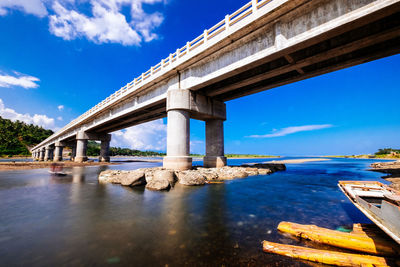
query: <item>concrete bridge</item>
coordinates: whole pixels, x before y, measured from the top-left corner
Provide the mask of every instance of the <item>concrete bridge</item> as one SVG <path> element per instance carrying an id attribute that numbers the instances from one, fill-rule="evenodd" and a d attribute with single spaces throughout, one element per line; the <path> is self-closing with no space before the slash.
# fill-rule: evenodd
<path id="1" fill-rule="evenodd" d="M 145 72 L 32 149 L 33 157 L 42 160 L 62 161 L 62 151 L 65 146 L 72 147 L 72 159 L 78 162 L 87 161 L 86 152 L 87 140 L 101 140 L 101 161 L 109 161 L 109 144 L 111 137 L 110 132 L 168 116 L 167 137 L 167 154 L 163 163 L 165 168 L 186 169 L 191 168 L 192 160 L 189 154 L 190 118 L 206 121 L 206 154 L 203 165 L 212 167 L 225 165 L 223 123 L 226 119 L 225 101 L 230 100 L 319 75 L 399 53 L 400 49 L 400 0 L 252 0 L 237 11 L 227 16 L 222 20 Z"/>

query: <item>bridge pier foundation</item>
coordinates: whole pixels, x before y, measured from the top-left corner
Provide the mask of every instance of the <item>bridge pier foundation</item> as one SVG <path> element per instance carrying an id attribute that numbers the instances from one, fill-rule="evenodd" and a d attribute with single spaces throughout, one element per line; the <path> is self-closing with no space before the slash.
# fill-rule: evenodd
<path id="1" fill-rule="evenodd" d="M 206 120 L 206 155 L 203 159 L 203 163 L 204 167 L 209 168 L 217 168 L 221 167 L 226 166 L 227 160 L 224 154 L 224 137 L 223 124 L 223 120 L 214 119 L 216 120 Z"/>
<path id="2" fill-rule="evenodd" d="M 87 161 L 87 159 L 88 159 L 86 154 L 87 150 L 87 146 L 88 140 L 86 139 L 77 139 L 76 146 L 76 157 L 74 157 L 74 161 L 77 162 L 81 163 Z"/>
<path id="3" fill-rule="evenodd" d="M 163 167 L 167 169 L 182 170 L 186 170 L 192 168 L 192 159 L 189 154 L 190 154 L 190 118 L 188 110 L 169 110 L 168 113 L 167 138 L 167 156 L 163 160 Z"/>

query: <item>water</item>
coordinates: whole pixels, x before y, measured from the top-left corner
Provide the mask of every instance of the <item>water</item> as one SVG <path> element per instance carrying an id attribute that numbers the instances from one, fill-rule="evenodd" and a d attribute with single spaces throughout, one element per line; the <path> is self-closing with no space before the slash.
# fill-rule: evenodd
<path id="1" fill-rule="evenodd" d="M 97 182 L 98 172 L 107 169 L 129 169 L 157 166 L 161 163 L 144 163 L 136 162 L 109 166 L 75 167 L 69 170 L 72 174 L 65 177 L 51 177 L 45 169 L 0 172 L 0 266 L 104 266 L 108 265 L 151 266 L 290 266 L 306 266 L 303 262 L 295 261 L 284 257 L 262 253 L 261 241 L 266 240 L 290 244 L 298 244 L 295 240 L 277 233 L 276 227 L 282 220 L 334 228 L 356 222 L 369 222 L 367 218 L 350 203 L 337 187 L 338 180 L 383 180 L 379 178 L 382 174 L 366 171 L 367 166 L 375 160 L 351 159 L 334 159 L 330 161 L 287 165 L 287 170 L 266 176 L 257 176 L 210 185 L 195 187 L 176 186 L 168 192 L 155 192 L 146 190 L 142 187 L 130 188 L 110 184 L 102 185 Z M 248 159 L 244 160 L 228 160 L 228 164 L 240 164 L 244 162 L 260 162 L 266 159 Z"/>

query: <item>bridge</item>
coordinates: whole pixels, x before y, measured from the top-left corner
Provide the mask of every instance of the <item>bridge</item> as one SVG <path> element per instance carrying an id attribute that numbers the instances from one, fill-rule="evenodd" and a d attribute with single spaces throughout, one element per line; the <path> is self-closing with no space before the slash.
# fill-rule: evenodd
<path id="1" fill-rule="evenodd" d="M 63 148 L 67 146 L 72 147 L 71 159 L 77 162 L 87 161 L 86 150 L 88 139 L 101 141 L 100 161 L 109 161 L 109 146 L 111 138 L 111 132 L 157 119 L 167 117 L 167 155 L 163 161 L 164 167 L 174 169 L 189 169 L 192 165 L 190 154 L 190 118 L 206 121 L 206 153 L 203 164 L 208 167 L 219 167 L 225 165 L 223 124 L 226 119 L 225 102 L 237 98 L 388 56 L 400 53 L 400 0 L 252 0 L 235 12 L 228 15 L 214 26 L 206 30 L 196 38 L 175 51 L 148 70 L 33 148 L 31 153 L 35 159 L 61 161 Z"/>

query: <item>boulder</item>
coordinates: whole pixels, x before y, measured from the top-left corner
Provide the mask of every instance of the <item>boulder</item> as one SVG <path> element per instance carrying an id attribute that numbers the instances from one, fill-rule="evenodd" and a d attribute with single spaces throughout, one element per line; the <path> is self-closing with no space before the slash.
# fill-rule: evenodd
<path id="1" fill-rule="evenodd" d="M 164 180 L 168 181 L 171 186 L 173 186 L 174 185 L 176 180 L 174 171 L 172 170 L 155 170 L 153 174 L 153 180 Z"/>
<path id="2" fill-rule="evenodd" d="M 121 181 L 121 185 L 126 186 L 132 186 L 141 185 L 146 183 L 144 171 L 139 169 L 139 170 L 130 171 L 122 175 Z"/>
<path id="3" fill-rule="evenodd" d="M 144 169 L 145 173 L 145 177 L 146 183 L 148 183 L 153 179 L 153 175 L 156 170 L 160 170 L 163 168 L 159 167 L 155 167 L 157 168 L 148 168 Z"/>
<path id="4" fill-rule="evenodd" d="M 153 190 L 161 191 L 162 190 L 168 190 L 170 188 L 170 184 L 169 184 L 168 180 L 156 180 L 154 179 L 152 180 L 146 184 L 146 189 Z"/>
<path id="5" fill-rule="evenodd" d="M 248 167 L 243 170 L 250 176 L 258 175 L 259 173 L 257 168 L 253 167 Z"/>
<path id="6" fill-rule="evenodd" d="M 214 180 L 218 179 L 218 173 L 216 168 L 198 168 L 197 171 L 201 173 L 207 180 Z"/>
<path id="7" fill-rule="evenodd" d="M 238 167 L 224 167 L 218 169 L 218 179 L 223 180 L 229 180 L 237 178 L 243 178 L 248 177 L 248 175 L 244 168 Z"/>
<path id="8" fill-rule="evenodd" d="M 121 183 L 122 173 L 124 172 L 120 171 L 110 170 L 105 170 L 107 171 L 102 171 L 99 175 L 98 179 L 100 183 L 112 183 L 117 184 Z"/>
<path id="9" fill-rule="evenodd" d="M 191 186 L 194 185 L 204 185 L 206 180 L 204 176 L 199 171 L 195 170 L 190 170 L 186 171 L 182 171 L 178 173 L 178 179 L 180 184 Z"/>
<path id="10" fill-rule="evenodd" d="M 267 175 L 273 172 L 269 169 L 267 168 L 259 168 L 258 171 L 259 175 Z"/>

